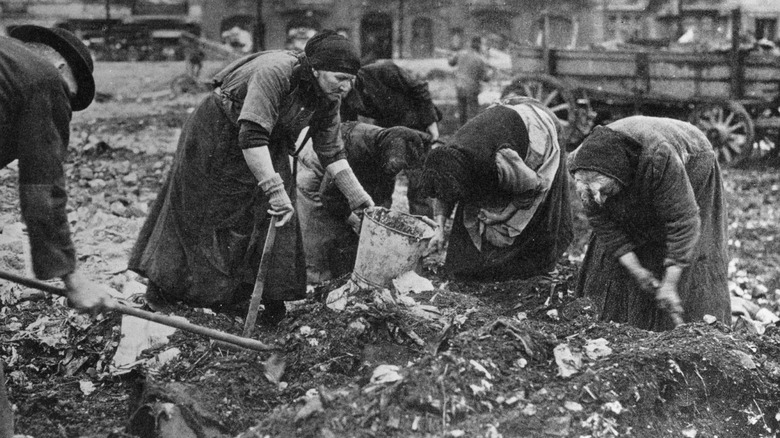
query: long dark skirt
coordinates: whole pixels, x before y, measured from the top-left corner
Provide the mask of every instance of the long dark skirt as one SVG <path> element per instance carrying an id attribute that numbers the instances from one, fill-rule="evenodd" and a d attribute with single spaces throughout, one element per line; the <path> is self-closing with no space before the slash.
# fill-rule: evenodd
<path id="1" fill-rule="evenodd" d="M 161 288 L 165 298 L 182 301 L 190 305 L 211 306 L 230 303 L 243 298 L 238 292 L 249 290 L 254 283 L 269 223 L 268 203 L 246 163 L 238 143 L 238 127 L 232 125 L 220 107 L 216 96 L 212 95 L 205 99 L 187 121 L 182 131 L 172 168 L 143 226 L 128 263 L 129 268 L 147 278 Z M 299 223 L 294 215 L 290 223 L 277 229 L 276 239 L 264 288 L 264 297 L 271 300 L 295 300 L 305 297 L 305 267 Z M 274 166 L 290 191 L 291 175 L 286 145 L 274 145 L 270 149 Z"/>
<path id="2" fill-rule="evenodd" d="M 724 323 L 730 323 L 730 298 L 727 286 L 726 225 L 725 206 L 723 202 L 721 177 L 718 165 L 713 157 L 693 156 L 686 167 L 696 200 L 700 210 L 701 232 L 692 263 L 684 270 L 678 285 L 678 291 L 684 310 L 683 318 L 686 322 L 699 321 L 707 314 L 714 316 Z M 607 251 L 595 232 L 590 239 L 578 280 L 576 295 L 593 298 L 600 312 L 600 320 L 626 323 L 648 330 L 661 331 L 673 328 L 673 322 L 665 311 L 658 309 L 653 295 L 644 291 L 613 254 Z M 665 247 L 664 242 L 650 242 L 634 249 L 643 267 L 652 271 L 658 280 L 662 278 L 664 271 Z"/>
<path id="3" fill-rule="evenodd" d="M 544 274 L 554 269 L 557 260 L 567 248 L 573 237 L 573 231 L 570 207 L 565 158 L 562 153 L 560 164 L 547 197 L 538 209 L 526 228 L 516 239 L 514 243 L 507 247 L 497 247 L 483 240 L 481 252 L 473 243 L 463 223 L 463 208 L 459 206 L 456 212 L 452 230 L 450 234 L 445 265 L 445 270 L 455 277 L 486 281 L 498 281 L 514 279 L 523 279 Z"/>

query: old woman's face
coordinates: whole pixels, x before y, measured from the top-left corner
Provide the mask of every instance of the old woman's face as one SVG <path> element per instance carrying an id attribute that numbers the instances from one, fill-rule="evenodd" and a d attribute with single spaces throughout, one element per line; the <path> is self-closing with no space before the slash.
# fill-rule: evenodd
<path id="1" fill-rule="evenodd" d="M 345 97 L 352 87 L 355 79 L 355 75 L 341 72 L 335 72 L 324 70 L 314 70 L 314 75 L 320 88 L 330 100 L 337 100 Z"/>
<path id="2" fill-rule="evenodd" d="M 577 193 L 585 206 L 603 206 L 607 199 L 618 194 L 621 189 L 620 183 L 615 179 L 594 171 L 586 170 L 575 171 L 574 176 Z"/>

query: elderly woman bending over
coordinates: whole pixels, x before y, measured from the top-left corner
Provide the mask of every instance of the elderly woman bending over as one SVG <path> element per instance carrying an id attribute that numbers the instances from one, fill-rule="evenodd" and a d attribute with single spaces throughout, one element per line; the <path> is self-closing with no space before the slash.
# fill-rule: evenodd
<path id="1" fill-rule="evenodd" d="M 724 323 L 730 323 L 730 301 L 727 286 L 726 213 L 719 167 L 712 147 L 703 133 L 690 124 L 671 119 L 635 116 L 595 129 L 570 158 L 570 169 L 593 231 L 579 276 L 577 294 L 595 299 L 603 320 L 628 323 L 641 328 L 659 331 L 674 327 L 669 314 L 681 313 L 685 321 L 697 321 L 708 313 Z"/>
<path id="2" fill-rule="evenodd" d="M 440 225 L 429 246 L 440 251 L 445 243 L 444 224 L 453 208 L 457 205 L 445 262 L 445 271 L 457 277 L 485 280 L 520 279 L 546 273 L 551 270 L 572 239 L 572 227 L 564 155 L 558 143 L 558 119 L 536 100 L 522 98 L 490 107 L 459 129 L 447 145 L 432 150 L 427 157 L 421 175 L 410 175 L 421 195 L 435 198 L 435 218 Z"/>

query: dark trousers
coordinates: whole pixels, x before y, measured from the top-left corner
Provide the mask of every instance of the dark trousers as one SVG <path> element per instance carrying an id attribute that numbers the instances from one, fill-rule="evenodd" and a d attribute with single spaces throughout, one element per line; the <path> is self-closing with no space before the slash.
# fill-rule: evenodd
<path id="1" fill-rule="evenodd" d="M 458 90 L 457 96 L 460 119 L 460 125 L 463 126 L 468 120 L 479 112 L 478 92 L 472 93 L 463 93 Z"/>

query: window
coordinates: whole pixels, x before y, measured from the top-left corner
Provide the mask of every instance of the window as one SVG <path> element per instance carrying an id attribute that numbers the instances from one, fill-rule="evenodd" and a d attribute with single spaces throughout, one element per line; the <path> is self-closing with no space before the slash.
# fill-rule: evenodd
<path id="1" fill-rule="evenodd" d="M 760 18 L 755 20 L 755 34 L 757 39 L 761 39 L 765 38 L 770 40 L 774 40 L 777 36 L 777 18 Z"/>

